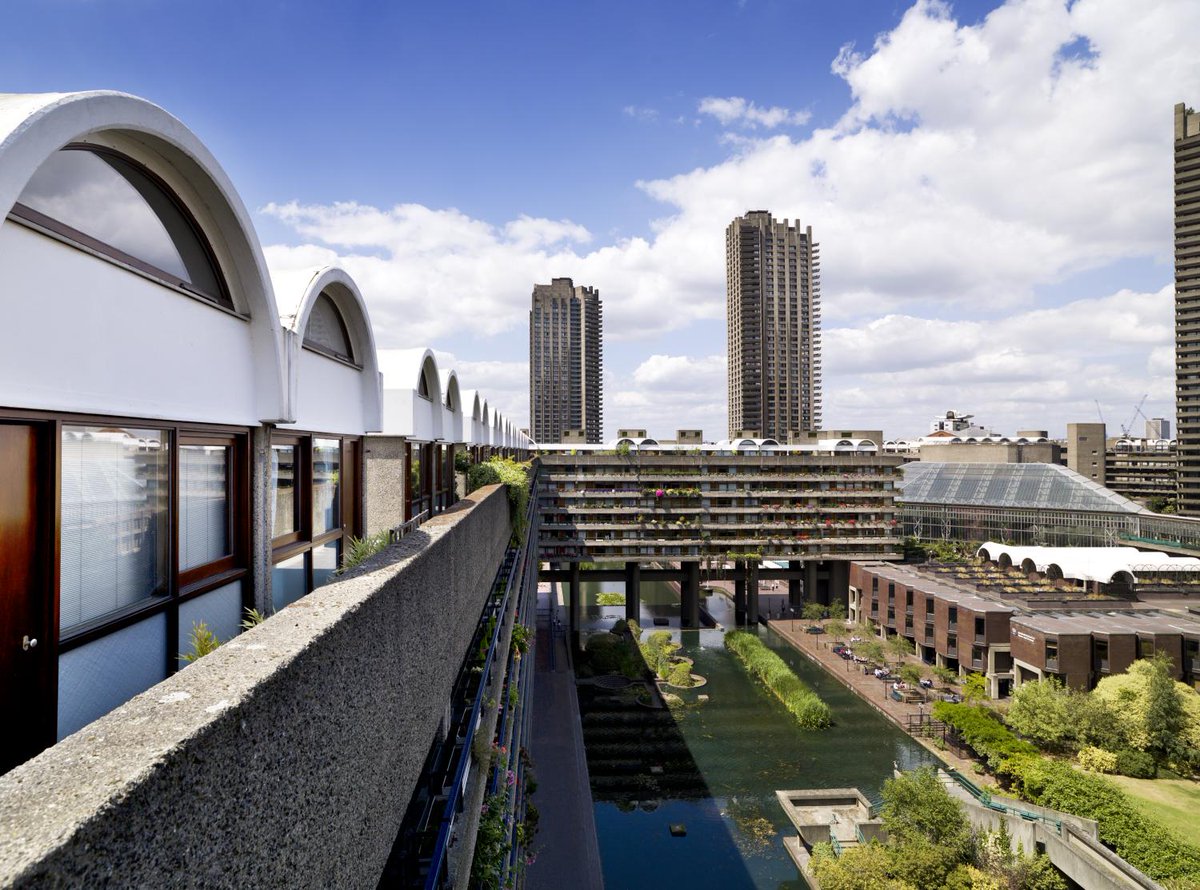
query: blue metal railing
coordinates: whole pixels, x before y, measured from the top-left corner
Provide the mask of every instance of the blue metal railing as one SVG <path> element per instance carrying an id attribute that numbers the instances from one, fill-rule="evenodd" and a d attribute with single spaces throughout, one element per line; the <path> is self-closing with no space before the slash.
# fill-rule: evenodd
<path id="1" fill-rule="evenodd" d="M 481 618 L 481 627 L 493 616 L 497 619 L 490 635 L 477 690 L 474 696 L 454 769 L 454 779 L 448 790 L 441 822 L 430 860 L 424 886 L 428 890 L 441 887 L 446 877 L 447 857 L 454 821 L 463 808 L 463 795 L 470 766 L 476 730 L 481 721 L 486 692 L 490 682 L 509 605 L 515 592 L 517 599 L 514 622 L 528 602 L 530 551 L 536 546 L 535 501 L 531 497 L 526 517 L 526 538 L 520 547 L 508 549 Z M 502 722 L 508 709 L 506 677 L 505 687 L 499 692 L 503 696 L 501 716 Z M 513 654 L 510 646 L 508 676 L 512 676 Z M 493 770 L 491 785 L 494 790 L 499 764 Z M 510 762 L 515 752 L 509 751 Z"/>

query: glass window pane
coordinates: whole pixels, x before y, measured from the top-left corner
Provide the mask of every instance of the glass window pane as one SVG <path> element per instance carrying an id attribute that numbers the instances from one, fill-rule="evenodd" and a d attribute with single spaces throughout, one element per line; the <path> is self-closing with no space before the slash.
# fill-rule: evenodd
<path id="1" fill-rule="evenodd" d="M 336 439 L 315 439 L 313 446 L 313 536 L 340 528 L 340 441 Z"/>
<path id="2" fill-rule="evenodd" d="M 307 323 L 304 338 L 306 344 L 316 346 L 347 360 L 352 360 L 352 352 L 347 331 L 340 313 L 331 298 L 322 293 L 314 304 Z"/>
<path id="3" fill-rule="evenodd" d="M 272 599 L 275 610 L 281 609 L 307 594 L 306 567 L 307 553 L 301 553 L 293 557 L 276 564 L 272 571 Z"/>
<path id="4" fill-rule="evenodd" d="M 57 738 L 61 740 L 166 678 L 167 652 L 167 616 L 161 613 L 62 654 L 58 662 L 58 715 Z"/>
<path id="5" fill-rule="evenodd" d="M 180 604 L 178 618 L 178 635 L 180 654 L 191 652 L 191 634 L 193 626 L 201 622 L 223 643 L 230 640 L 241 632 L 241 621 L 243 616 L 242 595 L 242 581 L 236 581 Z M 178 667 L 183 668 L 187 663 L 180 659 Z"/>
<path id="6" fill-rule="evenodd" d="M 169 443 L 166 431 L 64 425 L 62 429 L 61 484 L 60 628 L 64 630 L 166 591 L 168 559 Z"/>
<path id="7" fill-rule="evenodd" d="M 271 508 L 272 537 L 276 537 L 298 531 L 298 506 L 296 485 L 296 446 L 272 444 L 271 482 L 272 491 Z"/>
<path id="8" fill-rule="evenodd" d="M 117 155 L 69 147 L 54 153 L 40 166 L 19 197 L 20 203 L 149 265 L 173 278 L 217 299 L 222 294 L 218 276 L 193 225 L 170 195 L 133 163 Z"/>
<path id="9" fill-rule="evenodd" d="M 229 485 L 232 448 L 227 446 L 185 445 L 179 448 L 180 500 L 180 526 L 179 531 L 180 569 L 185 570 L 208 563 L 232 553 L 229 532 Z"/>
<path id="10" fill-rule="evenodd" d="M 312 552 L 313 564 L 313 579 L 314 589 L 328 583 L 338 568 L 341 543 L 340 539 L 315 547 Z"/>

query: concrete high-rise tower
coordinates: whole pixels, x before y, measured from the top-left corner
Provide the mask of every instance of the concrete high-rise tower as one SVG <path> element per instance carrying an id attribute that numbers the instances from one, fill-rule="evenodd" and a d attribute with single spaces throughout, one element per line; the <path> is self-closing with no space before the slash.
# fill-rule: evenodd
<path id="1" fill-rule="evenodd" d="M 1200 116 L 1183 104 L 1176 104 L 1174 111 L 1174 168 L 1176 384 L 1177 492 L 1178 512 L 1188 515 L 1200 515 Z"/>
<path id="2" fill-rule="evenodd" d="M 812 240 L 812 229 L 773 220 L 769 211 L 752 211 L 732 221 L 726 231 L 727 286 L 729 436 L 748 431 L 784 442 L 800 431 L 819 429 L 821 418 L 820 297 L 819 247 Z"/>
<path id="3" fill-rule="evenodd" d="M 602 410 L 603 327 L 602 306 L 598 290 L 591 287 L 575 286 L 571 278 L 554 278 L 550 285 L 534 285 L 529 323 L 530 337 L 530 427 L 532 439 L 539 443 L 559 443 L 567 430 L 583 430 L 587 443 L 600 443 L 603 433 Z"/>

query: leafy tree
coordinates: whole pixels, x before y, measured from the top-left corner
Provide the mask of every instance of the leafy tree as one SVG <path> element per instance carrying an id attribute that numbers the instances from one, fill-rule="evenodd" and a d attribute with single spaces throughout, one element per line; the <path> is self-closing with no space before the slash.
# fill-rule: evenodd
<path id="1" fill-rule="evenodd" d="M 1147 687 L 1147 742 L 1146 750 L 1159 764 L 1178 759 L 1187 752 L 1182 736 L 1185 720 L 1184 706 L 1171 675 L 1171 662 L 1164 653 L 1158 653 L 1149 661 L 1150 665 Z"/>
<path id="2" fill-rule="evenodd" d="M 1012 729 L 1038 746 L 1054 750 L 1066 750 L 1075 738 L 1076 727 L 1074 723 L 1071 702 L 1072 694 L 1058 679 L 1051 677 L 1042 680 L 1022 684 L 1014 693 L 1005 720 Z"/>
<path id="3" fill-rule="evenodd" d="M 866 845 L 848 848 L 839 858 L 828 844 L 817 844 L 813 850 L 812 866 L 813 871 L 823 890 L 914 890 L 913 886 L 892 877 L 890 873 L 893 866 L 893 856 L 890 850 L 882 844 L 873 842 Z"/>
<path id="4" fill-rule="evenodd" d="M 840 619 L 835 618 L 827 622 L 825 626 L 826 631 L 835 641 L 839 641 L 845 638 L 848 634 L 849 629 L 845 621 Z"/>
<path id="5" fill-rule="evenodd" d="M 969 673 L 962 681 L 963 697 L 966 702 L 971 703 L 986 700 L 988 696 L 988 690 L 986 677 L 982 674 L 978 673 Z"/>
<path id="6" fill-rule="evenodd" d="M 873 638 L 854 645 L 854 650 L 856 654 L 872 663 L 881 664 L 884 662 L 886 653 L 883 643 L 877 638 Z"/>
<path id="7" fill-rule="evenodd" d="M 810 621 L 820 621 L 825 617 L 826 613 L 825 607 L 818 603 L 812 602 L 807 602 L 803 607 L 801 615 L 804 619 Z"/>
<path id="8" fill-rule="evenodd" d="M 839 600 L 835 600 L 829 605 L 828 612 L 831 619 L 843 621 L 847 618 L 847 604 Z"/>
<path id="9" fill-rule="evenodd" d="M 958 672 L 943 665 L 935 665 L 932 669 L 933 673 L 942 684 L 946 686 L 952 685 L 958 682 L 959 678 Z"/>
<path id="10" fill-rule="evenodd" d="M 889 845 L 896 847 L 896 875 L 918 887 L 939 887 L 957 865 L 968 860 L 972 850 L 972 833 L 962 804 L 950 796 L 932 767 L 924 767 L 887 780 L 884 785 L 881 816 L 889 835 Z"/>
<path id="11" fill-rule="evenodd" d="M 920 840 L 939 846 L 947 846 L 966 851 L 970 849 L 970 828 L 962 804 L 950 796 L 932 767 L 926 766 L 886 780 L 882 790 L 883 803 L 881 817 L 890 839 L 902 844 Z"/>
<path id="12" fill-rule="evenodd" d="M 915 648 L 913 643 L 905 637 L 897 633 L 896 635 L 889 637 L 885 644 L 888 652 L 892 654 L 898 664 L 907 656 L 912 656 L 915 652 Z"/>
<path id="13" fill-rule="evenodd" d="M 903 681 L 911 686 L 918 686 L 925 673 L 923 666 L 918 664 L 908 663 L 901 667 L 898 674 Z"/>

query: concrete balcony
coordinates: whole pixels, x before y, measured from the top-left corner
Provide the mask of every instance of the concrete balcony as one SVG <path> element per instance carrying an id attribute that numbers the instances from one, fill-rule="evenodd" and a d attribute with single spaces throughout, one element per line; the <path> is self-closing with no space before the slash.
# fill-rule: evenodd
<path id="1" fill-rule="evenodd" d="M 497 486 L 479 490 L 341 579 L 317 590 L 0 778 L 0 886 L 160 887 L 183 883 L 212 887 L 377 886 L 476 628 L 472 619 L 480 614 L 506 550 L 511 529 L 506 493 Z M 473 838 L 473 828 L 462 825 L 459 838 Z"/>

